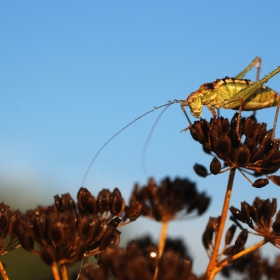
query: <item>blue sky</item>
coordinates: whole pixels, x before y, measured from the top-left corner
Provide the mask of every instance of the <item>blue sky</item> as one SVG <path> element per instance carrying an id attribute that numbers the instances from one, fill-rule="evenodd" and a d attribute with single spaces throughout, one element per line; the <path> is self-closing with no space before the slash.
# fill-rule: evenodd
<path id="1" fill-rule="evenodd" d="M 58 1 L 1 1 L 0 6 L 0 74 L 1 78 L 0 89 L 1 94 L 0 111 L 0 177 L 1 199 L 15 207 L 23 209 L 53 202 L 53 195 L 68 192 L 75 197 L 89 163 L 96 152 L 109 138 L 128 123 L 152 108 L 176 99 L 184 99 L 204 82 L 210 82 L 223 77 L 236 75 L 257 56 L 262 57 L 261 77 L 280 65 L 279 51 L 280 47 L 279 2 L 247 1 L 224 2 L 220 1 Z M 191 222 L 193 228 L 204 229 L 208 216 L 217 216 L 223 199 L 228 173 L 203 179 L 193 173 L 193 166 L 196 162 L 209 166 L 212 158 L 204 154 L 199 144 L 193 141 L 189 133 L 180 133 L 188 124 L 177 103 L 166 110 L 155 129 L 146 153 L 146 174 L 143 169 L 141 158 L 144 145 L 150 130 L 160 112 L 159 110 L 138 121 L 113 140 L 102 152 L 95 162 L 84 185 L 96 195 L 103 188 L 119 187 L 126 199 L 134 183 L 144 184 L 151 175 L 158 181 L 166 177 L 186 177 L 196 182 L 199 191 L 205 191 L 213 197 L 212 205 L 205 217 Z M 241 174 L 236 175 L 232 205 L 239 206 L 241 201 L 246 200 L 251 203 L 256 195 L 264 198 L 279 197 L 280 189 L 272 183 L 262 190 L 253 189 Z M 268 122 L 268 127 L 272 126 L 275 108 L 258 111 L 257 116 L 259 121 Z M 174 235 L 184 236 L 188 229 L 187 223 L 172 223 Z M 280 74 L 269 81 L 267 85 L 280 92 Z M 222 110 L 221 115 L 231 118 L 234 112 L 230 110 Z M 209 120 L 211 115 L 205 107 L 202 116 Z M 256 73 L 255 69 L 246 77 L 254 81 Z M 275 136 L 280 137 L 279 125 Z"/>

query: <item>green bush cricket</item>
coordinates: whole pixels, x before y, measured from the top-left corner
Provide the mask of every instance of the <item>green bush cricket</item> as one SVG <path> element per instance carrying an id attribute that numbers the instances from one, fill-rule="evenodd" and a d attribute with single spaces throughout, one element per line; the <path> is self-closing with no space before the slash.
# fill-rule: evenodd
<path id="1" fill-rule="evenodd" d="M 248 111 L 257 110 L 274 106 L 279 106 L 280 98 L 278 93 L 270 88 L 262 85 L 265 83 L 275 75 L 280 72 L 280 66 L 260 80 L 258 79 L 261 63 L 261 59 L 257 56 L 244 70 L 233 78 L 226 77 L 223 79 L 218 79 L 211 83 L 203 83 L 198 90 L 190 94 L 187 99 L 181 102 L 181 107 L 190 124 L 190 121 L 185 110 L 184 106 L 189 106 L 192 115 L 197 118 L 201 117 L 202 109 L 204 105 L 209 109 L 215 119 L 217 115 L 215 111 L 221 108 L 239 110 L 239 119 L 241 114 L 242 110 Z M 243 79 L 244 75 L 254 66 L 258 66 L 257 79 L 259 81 L 253 82 L 251 80 Z M 239 129 L 237 125 L 237 134 Z"/>
<path id="2" fill-rule="evenodd" d="M 181 131 L 187 131 L 191 126 L 191 122 L 184 107 L 189 106 L 192 115 L 197 118 L 201 117 L 202 109 L 204 105 L 210 110 L 214 118 L 218 117 L 215 111 L 221 108 L 239 110 L 239 120 L 241 115 L 242 110 L 248 111 L 257 110 L 274 106 L 277 106 L 274 122 L 273 133 L 273 139 L 280 105 L 280 98 L 278 93 L 270 88 L 262 85 L 265 83 L 275 75 L 280 72 L 280 66 L 260 80 L 259 81 L 259 76 L 261 64 L 261 58 L 256 57 L 246 68 L 233 78 L 226 77 L 223 79 L 218 79 L 211 83 L 203 83 L 198 90 L 190 94 L 188 98 L 184 100 L 178 100 L 170 101 L 166 104 L 158 106 L 154 106 L 153 109 L 136 118 L 120 130 L 107 140 L 94 156 L 88 167 L 81 184 L 83 186 L 88 173 L 92 165 L 100 153 L 105 147 L 111 141 L 124 130 L 137 121 L 148 114 L 158 109 L 165 107 L 167 108 L 176 103 L 180 103 L 183 111 L 188 120 L 190 126 Z M 256 66 L 257 68 L 257 82 L 252 82 L 251 80 L 243 79 L 246 73 Z M 239 125 L 237 125 L 237 135 L 239 135 Z"/>

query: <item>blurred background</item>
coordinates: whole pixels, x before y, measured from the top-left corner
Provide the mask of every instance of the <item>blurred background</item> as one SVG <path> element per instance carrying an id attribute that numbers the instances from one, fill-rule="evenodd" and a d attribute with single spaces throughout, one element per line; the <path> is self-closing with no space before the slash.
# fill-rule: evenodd
<path id="1" fill-rule="evenodd" d="M 159 1 L 1 1 L 0 6 L 0 93 L 0 178 L 1 200 L 15 209 L 26 210 L 41 205 L 52 204 L 54 195 L 68 192 L 75 198 L 87 168 L 94 155 L 109 138 L 130 122 L 152 108 L 176 99 L 184 99 L 203 83 L 238 74 L 257 56 L 262 57 L 261 77 L 280 65 L 279 1 L 232 2 Z M 212 198 L 211 207 L 203 217 L 172 222 L 169 227 L 169 236 L 184 239 L 194 260 L 194 271 L 198 274 L 205 272 L 208 260 L 201 242 L 201 235 L 210 216 L 219 216 L 227 182 L 228 173 L 203 179 L 194 174 L 193 165 L 198 162 L 208 167 L 213 158 L 203 153 L 201 146 L 187 133 L 179 132 L 188 125 L 178 103 L 168 108 L 156 126 L 145 155 L 146 173 L 141 158 L 145 142 L 160 110 L 154 112 L 136 122 L 108 144 L 93 164 L 84 184 L 95 196 L 103 188 L 119 188 L 124 197 L 128 199 L 134 183 L 145 184 L 150 176 L 159 182 L 168 175 L 173 180 L 176 176 L 185 177 L 197 183 L 198 190 L 207 192 Z M 237 173 L 231 204 L 237 207 L 245 200 L 252 204 L 255 197 L 268 198 L 279 197 L 280 189 L 272 183 L 262 189 L 254 189 L 242 175 Z M 149 220 L 141 219 L 135 223 L 121 229 L 123 238 L 122 245 L 129 238 L 150 234 L 157 240 L 161 225 Z M 268 123 L 268 128 L 272 127 L 275 112 L 275 108 L 257 111 L 258 121 Z M 266 85 L 280 92 L 280 74 L 271 79 Z M 271 259 L 277 251 L 270 244 L 261 251 Z M 221 110 L 221 116 L 231 118 L 235 111 Z M 15 271 L 13 261 L 6 261 L 8 271 Z M 203 117 L 210 120 L 212 114 L 204 107 Z M 256 68 L 245 77 L 255 81 Z M 23 274 L 24 268 L 18 266 L 16 270 Z M 279 124 L 275 136 L 280 137 Z M 254 243 L 254 239 L 250 237 L 247 244 Z"/>

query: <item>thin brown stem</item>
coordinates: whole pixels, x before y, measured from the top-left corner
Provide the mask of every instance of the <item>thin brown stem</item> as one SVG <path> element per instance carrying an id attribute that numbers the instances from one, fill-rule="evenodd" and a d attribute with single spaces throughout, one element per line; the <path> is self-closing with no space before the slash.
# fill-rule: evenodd
<path id="1" fill-rule="evenodd" d="M 166 238 L 168 227 L 168 221 L 163 221 L 162 223 L 160 236 L 158 244 L 158 259 L 160 260 L 162 254 L 165 246 Z M 154 280 L 156 280 L 158 276 L 158 266 L 155 271 L 154 278 Z"/>
<path id="2" fill-rule="evenodd" d="M 54 279 L 55 280 L 61 280 L 57 265 L 58 264 L 54 263 L 51 268 L 52 270 L 53 275 Z"/>
<path id="3" fill-rule="evenodd" d="M 4 280 L 9 280 L 8 276 L 7 275 L 4 267 L 2 261 L 0 261 L 0 268 L 1 274 Z"/>
<path id="4" fill-rule="evenodd" d="M 213 250 L 206 272 L 207 280 L 213 280 L 217 272 L 215 271 L 215 267 L 216 265 L 218 252 L 224 228 L 228 210 L 233 186 L 233 184 L 235 173 L 236 168 L 230 170 L 229 178 L 223 206 L 222 212 L 220 220 L 219 229 L 216 236 L 215 240 L 215 244 Z"/>
<path id="5" fill-rule="evenodd" d="M 61 267 L 62 279 L 64 280 L 68 280 L 68 277 L 66 265 L 62 265 Z"/>
<path id="6" fill-rule="evenodd" d="M 268 242 L 264 239 L 263 240 L 256 244 L 236 254 L 231 257 L 229 257 L 224 260 L 223 260 L 216 265 L 217 272 L 218 272 L 224 267 L 230 263 L 243 256 L 253 251 L 254 251 L 262 246 Z"/>

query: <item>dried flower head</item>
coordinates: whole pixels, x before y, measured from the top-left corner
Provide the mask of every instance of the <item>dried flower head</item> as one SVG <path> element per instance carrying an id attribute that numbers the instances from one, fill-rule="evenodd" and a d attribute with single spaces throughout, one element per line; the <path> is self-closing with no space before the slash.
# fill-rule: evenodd
<path id="1" fill-rule="evenodd" d="M 254 201 L 252 205 L 249 204 L 245 201 L 241 203 L 241 210 L 235 207 L 231 206 L 230 209 L 232 215 L 231 220 L 235 221 L 238 226 L 240 222 L 245 223 L 259 235 L 263 237 L 265 242 L 269 242 L 278 248 L 280 248 L 280 209 L 276 214 L 277 201 L 274 197 L 271 202 L 269 199 L 263 200 L 257 197 Z"/>
<path id="2" fill-rule="evenodd" d="M 187 215 L 196 209 L 199 215 L 201 215 L 207 210 L 211 199 L 204 193 L 198 193 L 195 184 L 186 179 L 181 179 L 177 178 L 172 182 L 168 177 L 162 181 L 159 187 L 153 179 L 149 180 L 147 185 L 141 188 L 136 184 L 130 200 L 133 203 L 137 202 L 142 204 L 142 215 L 152 218 L 158 221 L 169 221 L 179 217 L 178 216 L 183 210 Z"/>
<path id="3" fill-rule="evenodd" d="M 197 121 L 191 126 L 190 131 L 193 139 L 203 145 L 204 151 L 210 154 L 214 153 L 217 157 L 214 157 L 210 165 L 210 170 L 212 174 L 216 175 L 231 169 L 236 168 L 250 181 L 253 186 L 258 188 L 263 187 L 268 184 L 268 174 L 275 173 L 280 167 L 280 153 L 279 148 L 280 144 L 278 139 L 272 139 L 273 135 L 272 130 L 267 131 L 265 123 L 258 123 L 256 118 L 253 116 L 246 118 L 241 118 L 239 126 L 239 136 L 236 131 L 238 123 L 238 112 L 233 117 L 230 124 L 228 119 L 222 117 L 215 119 L 211 119 L 210 123 L 203 119 Z M 253 183 L 244 173 L 243 170 L 251 171 L 251 175 L 255 176 L 264 175 L 267 177 L 263 179 L 259 179 Z M 196 165 L 195 169 L 198 175 L 205 177 L 207 175 L 200 165 Z M 279 176 L 271 176 L 271 180 L 280 186 Z M 225 166 L 230 166 L 223 170 L 219 159 L 224 161 Z"/>
<path id="4" fill-rule="evenodd" d="M 16 229 L 18 221 L 22 216 L 19 210 L 14 211 L 10 210 L 9 206 L 3 203 L 0 203 L 0 255 L 2 255 L 20 246 L 17 237 L 17 233 Z"/>
<path id="5" fill-rule="evenodd" d="M 27 211 L 19 222 L 17 228 L 19 240 L 23 248 L 33 253 L 40 255 L 45 262 L 50 265 L 58 264 L 63 265 L 67 263 L 72 263 L 80 260 L 85 256 L 99 253 L 107 248 L 111 248 L 117 246 L 120 240 L 120 232 L 117 228 L 123 220 L 119 217 L 123 215 L 125 208 L 125 202 L 121 195 L 120 191 L 116 189 L 112 192 L 105 189 L 98 194 L 97 199 L 85 188 L 80 188 L 77 195 L 78 203 L 76 204 L 69 193 L 54 197 L 55 203 L 48 207 L 44 207 L 40 206 L 33 210 Z M 35 244 L 39 244 L 39 251 Z"/>
<path id="6" fill-rule="evenodd" d="M 148 280 L 153 279 L 155 271 L 158 267 L 158 279 L 164 280 L 181 279 L 194 280 L 198 278 L 192 273 L 192 261 L 188 255 L 185 245 L 183 244 L 181 240 L 175 240 L 167 239 L 163 255 L 159 258 L 157 248 L 148 236 L 143 238 L 136 240 L 130 242 L 126 249 L 106 250 L 99 255 L 98 264 L 85 266 L 82 270 L 80 276 L 80 280 L 101 280 L 106 279 L 110 276 L 115 279 L 140 280 Z"/>

